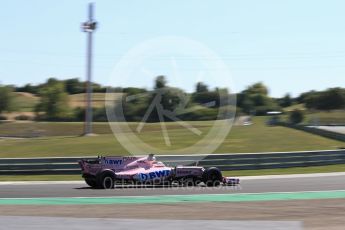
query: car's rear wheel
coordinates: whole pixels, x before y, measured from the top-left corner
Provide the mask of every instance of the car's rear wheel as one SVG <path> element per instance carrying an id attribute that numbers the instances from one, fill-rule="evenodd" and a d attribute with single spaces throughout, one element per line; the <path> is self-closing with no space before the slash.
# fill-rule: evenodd
<path id="1" fill-rule="evenodd" d="M 114 187 L 115 175 L 113 173 L 109 172 L 104 172 L 99 176 L 98 180 L 98 184 L 97 182 L 99 188 L 104 189 L 113 189 Z"/>
<path id="2" fill-rule="evenodd" d="M 216 167 L 213 167 L 206 169 L 203 174 L 203 182 L 204 182 L 206 186 L 211 187 L 219 186 L 221 183 L 223 178 L 222 175 L 221 171 L 217 168 Z"/>

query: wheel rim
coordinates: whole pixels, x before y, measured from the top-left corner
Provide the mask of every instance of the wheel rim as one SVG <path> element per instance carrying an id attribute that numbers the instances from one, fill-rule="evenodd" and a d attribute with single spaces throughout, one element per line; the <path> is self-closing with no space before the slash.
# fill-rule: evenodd
<path id="1" fill-rule="evenodd" d="M 113 179 L 110 177 L 105 177 L 103 181 L 103 185 L 104 189 L 111 189 L 113 186 Z"/>

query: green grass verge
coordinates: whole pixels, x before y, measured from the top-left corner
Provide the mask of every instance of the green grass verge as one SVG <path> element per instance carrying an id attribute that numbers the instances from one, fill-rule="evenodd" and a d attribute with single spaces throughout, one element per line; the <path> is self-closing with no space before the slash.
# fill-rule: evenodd
<path id="1" fill-rule="evenodd" d="M 326 125 L 337 124 L 344 125 L 345 123 L 345 110 L 340 110 L 320 111 L 311 111 L 306 109 L 303 104 L 298 104 L 288 107 L 284 108 L 283 110 L 288 113 L 281 115 L 281 119 L 287 121 L 288 121 L 289 116 L 289 112 L 290 112 L 296 109 L 303 110 L 305 114 L 305 118 L 303 122 L 306 125 L 314 124 L 315 123 L 321 125 Z"/>
<path id="2" fill-rule="evenodd" d="M 296 174 L 319 173 L 341 172 L 345 172 L 345 164 L 338 164 L 340 165 L 320 166 L 304 167 L 300 167 L 281 169 L 275 169 L 253 170 L 247 170 L 227 171 L 223 171 L 223 176 L 231 176 L 235 177 L 242 176 L 248 176 L 271 175 L 275 175 Z M 65 181 L 82 180 L 81 175 L 34 175 L 33 176 L 27 175 L 21 176 L 0 176 L 0 181 Z"/>
<path id="3" fill-rule="evenodd" d="M 306 116 L 305 123 L 312 123 L 316 122 L 320 124 L 321 125 L 326 124 L 324 125 L 335 124 L 345 124 L 345 110 L 334 110 L 332 111 L 323 111 L 311 113 L 308 113 Z"/>
<path id="4" fill-rule="evenodd" d="M 224 176 L 249 176 L 270 175 L 276 175 L 295 174 L 299 174 L 316 173 L 320 173 L 341 172 L 345 172 L 345 164 L 338 164 L 340 165 L 319 166 L 302 167 L 298 167 L 279 169 L 273 169 L 251 170 L 245 170 L 231 171 L 227 171 L 223 172 Z"/>
<path id="5" fill-rule="evenodd" d="M 15 175 L 3 176 L 4 175 L 0 176 L 0 181 L 4 182 L 9 181 L 69 181 L 82 180 L 84 179 L 80 176 L 82 175 Z"/>
<path id="6" fill-rule="evenodd" d="M 83 123 L 55 123 L 43 122 L 41 123 L 31 123 L 38 129 L 45 129 L 47 133 L 56 134 L 68 133 L 69 136 L 54 136 L 38 138 L 18 139 L 4 139 L 0 140 L 0 157 L 30 157 L 69 156 L 86 156 L 109 155 L 127 155 L 128 153 L 113 135 L 107 123 L 94 123 L 95 131 L 101 135 L 93 137 L 82 137 L 78 135 L 82 132 Z M 265 125 L 266 118 L 257 116 L 254 120 L 254 125 L 248 126 L 235 126 L 215 152 L 220 153 L 269 152 L 282 151 L 336 149 L 345 146 L 345 143 L 293 129 L 278 126 L 276 127 L 270 127 Z M 203 132 L 199 137 L 176 123 L 166 123 L 171 142 L 171 146 L 166 146 L 159 123 L 147 124 L 138 136 L 140 139 L 154 147 L 165 150 L 169 154 L 169 150 L 180 149 L 193 145 L 202 138 L 210 130 L 212 122 L 208 121 L 200 122 L 189 122 Z M 23 131 L 26 123 L 14 123 L 10 124 L 0 124 L 0 135 L 7 132 L 11 127 L 19 132 Z M 135 129 L 138 123 L 131 123 L 131 128 Z M 161 152 L 155 152 L 157 155 Z"/>

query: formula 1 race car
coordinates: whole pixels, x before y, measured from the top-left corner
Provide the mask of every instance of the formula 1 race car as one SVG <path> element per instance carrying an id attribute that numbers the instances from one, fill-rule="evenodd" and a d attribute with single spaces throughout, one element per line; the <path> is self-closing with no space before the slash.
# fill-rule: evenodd
<path id="1" fill-rule="evenodd" d="M 128 184 L 137 185 L 169 185 L 176 184 L 182 186 L 195 186 L 201 184 L 208 186 L 231 185 L 235 185 L 239 184 L 239 179 L 227 177 L 223 177 L 221 171 L 215 167 L 207 168 L 196 166 L 183 166 L 169 167 L 162 163 L 156 160 L 153 154 L 146 157 L 98 157 L 97 159 L 87 160 L 87 159 L 79 161 L 79 164 L 82 170 L 82 175 L 86 183 L 93 188 L 111 189 L 118 185 Z"/>

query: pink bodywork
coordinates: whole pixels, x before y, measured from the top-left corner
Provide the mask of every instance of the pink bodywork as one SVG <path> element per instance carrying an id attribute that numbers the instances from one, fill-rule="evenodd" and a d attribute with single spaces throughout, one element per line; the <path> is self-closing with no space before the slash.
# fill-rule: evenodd
<path id="1" fill-rule="evenodd" d="M 176 178 L 190 176 L 201 177 L 204 170 L 204 167 L 190 166 L 185 166 L 169 167 L 162 163 L 163 162 L 156 161 L 152 154 L 146 157 L 102 157 L 99 159 L 99 163 L 91 163 L 87 161 L 83 160 L 79 162 L 82 169 L 82 173 L 88 175 L 95 176 L 104 169 L 111 170 L 115 173 L 117 179 L 134 180 L 143 182 L 148 181 L 157 181 L 165 179 L 172 177 Z"/>

